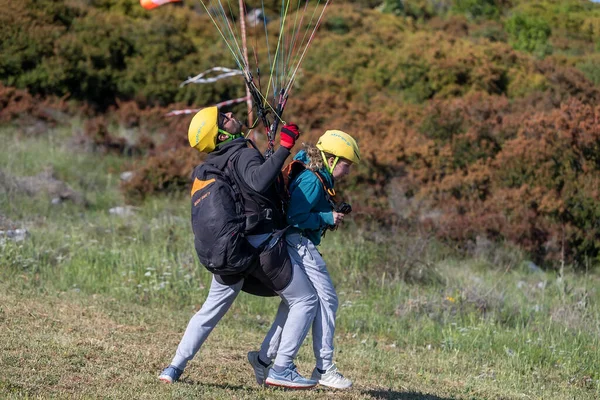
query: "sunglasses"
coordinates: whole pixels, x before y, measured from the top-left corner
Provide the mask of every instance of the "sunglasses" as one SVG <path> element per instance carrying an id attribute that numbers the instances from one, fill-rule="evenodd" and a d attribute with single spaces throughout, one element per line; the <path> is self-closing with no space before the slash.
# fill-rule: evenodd
<path id="1" fill-rule="evenodd" d="M 218 125 L 219 127 L 223 127 L 225 123 L 226 123 L 232 119 L 225 114 L 223 113 L 219 113 L 218 116 Z"/>

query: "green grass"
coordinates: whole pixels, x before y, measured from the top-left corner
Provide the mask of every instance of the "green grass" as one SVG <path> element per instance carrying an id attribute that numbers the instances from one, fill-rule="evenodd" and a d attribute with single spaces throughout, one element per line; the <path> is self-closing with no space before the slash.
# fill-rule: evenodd
<path id="1" fill-rule="evenodd" d="M 23 243 L 8 241 L 0 247 L 0 366 L 0 397 L 5 398 L 225 398 L 472 399 L 587 399 L 600 397 L 600 313 L 597 275 L 529 271 L 523 253 L 497 245 L 477 258 L 466 258 L 435 240 L 397 228 L 346 226 L 339 231 L 328 233 L 321 248 L 337 287 L 340 303 L 336 336 L 336 361 L 344 373 L 355 380 L 355 388 L 346 392 L 315 390 L 302 394 L 258 388 L 244 359 L 247 351 L 257 348 L 276 311 L 277 299 L 241 295 L 187 370 L 182 384 L 168 386 L 157 384 L 156 374 L 168 363 L 192 313 L 200 307 L 208 291 L 211 275 L 199 265 L 193 250 L 187 197 L 178 194 L 146 200 L 129 219 L 111 215 L 107 209 L 125 204 L 118 190 L 118 174 L 127 161 L 119 157 L 74 151 L 68 140 L 74 128 L 51 130 L 46 137 L 27 138 L 8 128 L 1 131 L 7 151 L 0 153 L 0 169 L 18 176 L 35 174 L 47 166 L 53 166 L 57 176 L 85 195 L 90 205 L 52 204 L 45 195 L 31 198 L 15 192 L 0 194 L 0 213 L 31 233 Z M 303 346 L 298 360 L 301 371 L 310 372 L 313 360 L 309 337 Z"/>

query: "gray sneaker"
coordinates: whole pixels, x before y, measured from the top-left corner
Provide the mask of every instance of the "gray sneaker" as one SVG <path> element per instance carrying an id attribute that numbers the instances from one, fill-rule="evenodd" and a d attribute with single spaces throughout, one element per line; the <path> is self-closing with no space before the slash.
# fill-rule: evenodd
<path id="1" fill-rule="evenodd" d="M 259 351 L 249 351 L 247 357 L 249 362 L 253 368 L 256 380 L 259 385 L 265 385 L 265 380 L 268 374 L 268 370 L 272 367 L 272 362 L 269 366 L 265 367 L 259 362 Z"/>
<path id="2" fill-rule="evenodd" d="M 183 372 L 184 371 L 172 365 L 170 365 L 166 368 L 165 368 L 159 376 L 159 380 L 163 382 L 171 384 L 179 380 L 179 379 Z"/>
<path id="3" fill-rule="evenodd" d="M 296 366 L 292 363 L 282 372 L 276 372 L 274 368 L 270 368 L 265 382 L 266 386 L 273 386 L 291 389 L 309 389 L 316 386 L 317 382 L 314 380 L 304 378 L 297 370 Z"/>
<path id="4" fill-rule="evenodd" d="M 322 374 L 315 368 L 312 373 L 311 379 L 316 381 L 320 384 L 326 386 L 338 389 L 346 389 L 352 387 L 352 381 L 345 377 L 340 373 L 335 365 L 332 365 L 326 372 Z"/>

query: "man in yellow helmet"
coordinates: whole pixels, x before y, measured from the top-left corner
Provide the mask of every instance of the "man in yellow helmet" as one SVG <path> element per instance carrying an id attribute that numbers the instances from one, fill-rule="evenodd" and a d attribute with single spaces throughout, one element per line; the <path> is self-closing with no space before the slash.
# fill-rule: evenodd
<path id="1" fill-rule="evenodd" d="M 258 266 L 233 275 L 222 275 L 214 274 L 208 296 L 202 307 L 191 319 L 171 363 L 159 376 L 160 380 L 171 383 L 179 379 L 188 361 L 192 359 L 215 326 L 228 310 L 241 290 L 261 295 L 261 290 L 276 293 L 289 307 L 288 318 L 282 327 L 281 342 L 274 364 L 284 372 L 280 377 L 266 382 L 271 385 L 295 389 L 303 389 L 315 386 L 317 381 L 305 378 L 298 373 L 293 361 L 316 313 L 317 300 L 315 291 L 298 264 L 291 262 L 284 241 L 273 240 L 273 232 L 283 228 L 286 224 L 276 183 L 282 167 L 299 135 L 298 127 L 293 124 L 285 124 L 280 131 L 280 147 L 266 160 L 256 148 L 248 146 L 249 141 L 242 136 L 242 124 L 230 113 L 219 113 L 215 106 L 202 110 L 193 117 L 187 134 L 191 146 L 208 155 L 203 165 L 226 172 L 233 180 L 241 193 L 244 212 L 247 218 L 243 240 L 255 248 L 267 248 L 260 256 L 261 261 Z M 192 217 L 192 222 L 196 239 L 209 228 L 195 225 Z M 199 254 L 206 249 L 196 240 L 196 248 Z M 214 183 L 214 179 L 198 184 L 198 188 Z M 215 210 L 215 218 L 230 205 L 224 204 L 222 210 Z M 283 250 L 276 254 L 279 244 Z"/>
<path id="2" fill-rule="evenodd" d="M 338 130 L 329 130 L 322 135 L 315 146 L 308 145 L 293 158 L 304 163 L 305 169 L 292 178 L 289 184 L 290 199 L 287 209 L 287 220 L 290 226 L 287 236 L 288 249 L 293 262 L 300 264 L 308 277 L 318 296 L 319 304 L 312 328 L 313 346 L 316 362 L 311 378 L 322 385 L 339 389 L 352 387 L 352 382 L 340 373 L 333 361 L 333 341 L 338 300 L 336 292 L 325 263 L 317 248 L 325 231 L 339 226 L 348 210 L 342 211 L 337 208 L 332 198 L 335 194 L 334 183 L 348 174 L 352 165 L 360 162 L 360 155 L 357 143 L 349 134 Z M 270 375 L 274 368 L 268 371 L 260 371 L 261 366 L 268 365 L 271 359 L 281 350 L 282 330 L 286 323 L 288 307 L 285 303 L 281 302 L 274 322 L 263 343 L 259 352 L 251 352 L 249 358 L 257 377 L 265 374 Z"/>

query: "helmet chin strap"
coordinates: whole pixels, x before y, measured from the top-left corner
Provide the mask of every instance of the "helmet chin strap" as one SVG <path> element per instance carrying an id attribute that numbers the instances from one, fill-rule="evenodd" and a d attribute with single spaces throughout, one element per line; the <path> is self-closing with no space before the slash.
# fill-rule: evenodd
<path id="1" fill-rule="evenodd" d="M 218 129 L 218 133 L 225 135 L 229 138 L 225 140 L 219 143 L 219 144 L 223 144 L 231 141 L 235 139 L 239 138 L 243 136 L 240 132 L 240 134 L 232 134 L 224 130 L 220 129 Z"/>
<path id="2" fill-rule="evenodd" d="M 330 166 L 328 161 L 323 151 L 321 151 L 322 157 L 326 167 L 329 173 L 333 176 L 333 171 L 335 168 L 339 160 L 339 158 L 337 155 L 335 158 L 332 166 Z"/>

